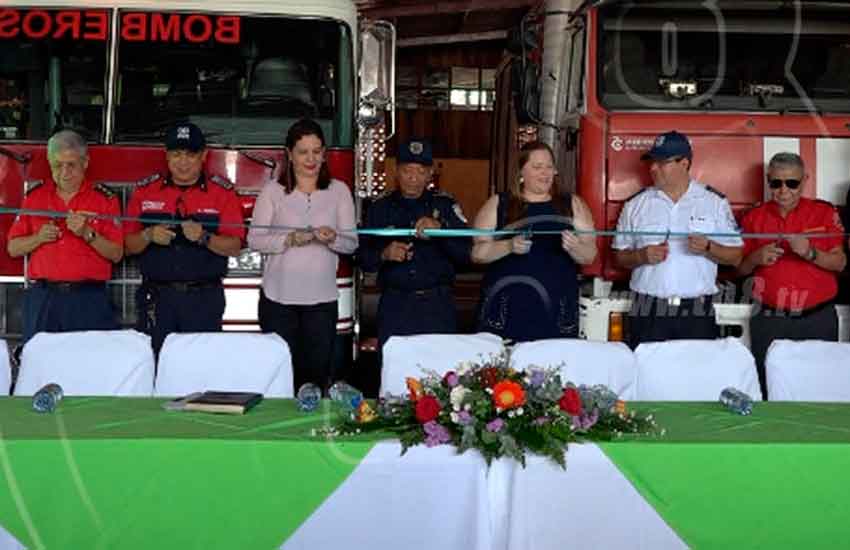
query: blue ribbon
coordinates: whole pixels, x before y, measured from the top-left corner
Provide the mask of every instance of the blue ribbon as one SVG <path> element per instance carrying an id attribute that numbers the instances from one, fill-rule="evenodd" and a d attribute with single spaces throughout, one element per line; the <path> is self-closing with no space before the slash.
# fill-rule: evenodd
<path id="1" fill-rule="evenodd" d="M 642 231 L 592 230 L 572 229 L 572 233 L 578 235 L 591 235 L 599 237 L 612 237 L 617 235 L 640 236 L 651 236 L 680 239 L 684 239 L 696 234 L 706 237 L 723 238 L 762 239 L 782 240 L 797 236 L 802 236 L 810 239 L 815 238 L 847 237 L 850 233 L 811 232 L 785 233 L 702 232 L 697 233 L 662 231 Z M 449 238 L 486 236 L 490 237 L 524 235 L 560 235 L 563 230 L 542 230 L 527 228 L 505 229 L 486 229 L 465 228 L 461 229 L 424 229 L 421 234 L 428 237 Z M 418 236 L 417 230 L 412 228 L 358 228 L 336 231 L 342 234 L 352 234 L 385 237 L 399 237 L 406 238 Z M 251 228 L 285 232 L 302 231 L 313 231 L 312 227 L 234 223 L 204 222 L 198 221 L 200 225 L 207 226 Z M 0 215 L 24 215 L 46 217 L 57 219 L 67 218 L 69 213 L 59 211 L 0 207 Z M 85 214 L 89 218 L 172 225 L 176 223 L 174 219 L 143 218 L 119 215 L 101 214 Z"/>

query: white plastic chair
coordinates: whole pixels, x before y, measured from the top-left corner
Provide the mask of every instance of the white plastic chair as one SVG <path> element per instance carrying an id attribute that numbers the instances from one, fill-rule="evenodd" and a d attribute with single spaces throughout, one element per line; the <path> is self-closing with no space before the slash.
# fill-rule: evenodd
<path id="1" fill-rule="evenodd" d="M 26 343 L 23 349 L 19 374 L 13 395 L 32 395 L 47 383 L 56 383 L 61 386 L 65 395 L 110 396 L 151 396 L 153 391 L 154 371 L 154 358 L 149 337 L 133 330 L 91 331 L 56 333 L 38 333 Z"/>
<path id="2" fill-rule="evenodd" d="M 258 392 L 267 397 L 290 398 L 294 396 L 291 354 L 286 343 L 278 334 L 221 333 L 173 333 L 167 337 L 160 352 L 154 395 L 172 397 L 181 396 L 200 391 L 227 391 Z"/>
<path id="3" fill-rule="evenodd" d="M 770 344 L 765 362 L 768 394 L 769 401 L 824 401 L 845 402 L 850 401 L 850 343 L 844 343 L 812 340 L 806 341 L 776 340 Z"/>
<path id="4" fill-rule="evenodd" d="M 444 373 L 455 369 L 458 363 L 466 361 L 479 361 L 500 353 L 504 349 L 501 337 L 488 333 L 471 334 L 432 334 L 409 336 L 393 336 L 383 346 L 383 362 L 381 376 L 380 394 L 406 394 L 405 377 L 419 377 L 423 375 L 423 369 Z"/>
<path id="5" fill-rule="evenodd" d="M 635 387 L 635 358 L 628 346 L 621 342 L 601 342 L 578 339 L 549 339 L 521 343 L 515 346 L 512 355 L 513 366 L 518 370 L 523 370 L 532 365 L 543 367 L 560 367 L 562 381 L 588 385 L 604 384 L 624 399 L 632 399 Z"/>
<path id="6" fill-rule="evenodd" d="M 641 344 L 635 351 L 637 369 L 635 399 L 640 400 L 716 401 L 724 388 L 733 387 L 745 392 L 755 401 L 762 400 L 754 358 L 750 352 L 737 338 L 729 338 L 713 340 L 675 340 L 663 342 Z"/>
<path id="7" fill-rule="evenodd" d="M 8 396 L 10 392 L 11 380 L 11 367 L 9 351 L 7 342 L 3 341 L 0 345 L 0 395 L 4 396 Z"/>

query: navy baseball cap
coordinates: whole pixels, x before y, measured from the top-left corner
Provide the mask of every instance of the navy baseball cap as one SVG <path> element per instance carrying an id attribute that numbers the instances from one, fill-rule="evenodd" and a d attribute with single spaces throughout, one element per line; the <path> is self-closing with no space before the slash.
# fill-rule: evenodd
<path id="1" fill-rule="evenodd" d="M 422 139 L 414 138 L 403 143 L 398 150 L 397 164 L 414 163 L 429 166 L 433 165 L 432 150 L 430 142 Z"/>
<path id="2" fill-rule="evenodd" d="M 663 160 L 677 157 L 692 158 L 692 150 L 689 140 L 685 135 L 675 131 L 671 131 L 657 136 L 651 149 L 641 156 L 641 160 Z"/>
<path id="3" fill-rule="evenodd" d="M 203 150 L 206 144 L 204 135 L 200 128 L 194 124 L 188 122 L 175 125 L 168 130 L 165 137 L 165 144 L 166 150 L 186 150 L 196 152 Z"/>

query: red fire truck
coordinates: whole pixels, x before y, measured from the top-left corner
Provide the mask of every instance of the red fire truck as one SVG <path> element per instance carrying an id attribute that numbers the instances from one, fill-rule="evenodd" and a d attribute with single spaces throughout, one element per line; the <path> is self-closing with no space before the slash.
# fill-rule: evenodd
<path id="1" fill-rule="evenodd" d="M 361 33 L 354 4 L 347 0 L 324 0 L 306 3 L 298 0 L 28 0 L 17 5 L 4 2 L 0 9 L 0 206 L 18 208 L 27 186 L 50 176 L 45 153 L 46 140 L 59 126 L 79 130 L 90 142 L 89 180 L 110 185 L 126 201 L 136 181 L 165 169 L 162 138 L 166 129 L 179 120 L 190 120 L 203 129 L 210 144 L 207 170 L 235 182 L 247 221 L 261 187 L 276 180 L 284 164 L 283 139 L 287 128 L 300 117 L 311 116 L 323 127 L 328 143 L 327 161 L 332 176 L 353 186 L 361 178 L 357 151 L 369 148 L 370 127 L 382 119 L 382 111 L 391 103 L 394 31 L 386 24 L 368 24 Z M 226 285 L 225 327 L 235 330 L 256 330 L 256 308 L 262 255 L 246 249 L 240 257 L 232 259 Z M 0 256 L 0 334 L 11 339 L 21 332 L 21 298 L 26 276 L 26 263 L 7 257 L 4 245 Z M 125 325 L 130 326 L 135 318 L 133 294 L 141 279 L 133 258 L 116 267 L 111 287 Z M 355 298 L 351 261 L 342 260 L 337 277 L 340 292 L 338 334 L 349 341 L 339 349 L 352 350 L 350 339 L 355 323 Z M 0 238 L 4 243 L 13 216 L 0 216 Z"/>
<path id="2" fill-rule="evenodd" d="M 803 194 L 843 205 L 850 180 L 850 5 L 844 2 L 772 1 L 589 1 L 549 0 L 540 26 L 542 52 L 540 113 L 535 117 L 543 137 L 557 146 L 561 178 L 590 204 L 598 228 L 614 229 L 624 201 L 652 180 L 638 156 L 650 147 L 654 135 L 674 129 L 689 135 L 695 153 L 691 176 L 726 193 L 737 215 L 766 197 L 765 164 L 775 152 L 790 151 L 801 154 L 811 178 Z M 582 329 L 586 337 L 603 340 L 622 336 L 621 313 L 629 308 L 627 274 L 615 268 L 609 238 L 605 238 L 598 260 L 584 272 L 591 279 L 582 302 Z M 729 284 L 717 314 L 721 324 L 741 325 L 746 339 L 749 308 L 746 294 Z M 839 307 L 842 340 L 850 330 L 845 308 Z"/>

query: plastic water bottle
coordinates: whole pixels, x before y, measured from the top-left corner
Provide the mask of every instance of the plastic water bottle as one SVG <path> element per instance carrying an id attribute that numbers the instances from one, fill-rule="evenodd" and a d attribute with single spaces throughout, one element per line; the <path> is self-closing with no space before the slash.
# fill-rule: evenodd
<path id="1" fill-rule="evenodd" d="M 318 408 L 321 398 L 321 389 L 313 383 L 304 383 L 299 389 L 296 395 L 299 409 L 304 412 L 310 412 L 314 411 Z"/>
<path id="2" fill-rule="evenodd" d="M 745 393 L 733 387 L 728 387 L 722 390 L 718 401 L 725 406 L 731 411 L 737 414 L 744 415 L 748 415 L 752 413 L 753 401 L 751 397 Z"/>
<path id="3" fill-rule="evenodd" d="M 50 383 L 40 389 L 33 395 L 32 404 L 33 410 L 40 413 L 49 413 L 54 411 L 64 395 L 62 388 L 58 384 Z"/>
<path id="4" fill-rule="evenodd" d="M 353 411 L 358 407 L 363 399 L 363 395 L 360 391 L 343 381 L 340 381 L 333 384 L 329 389 L 329 396 L 332 401 L 346 411 Z"/>

